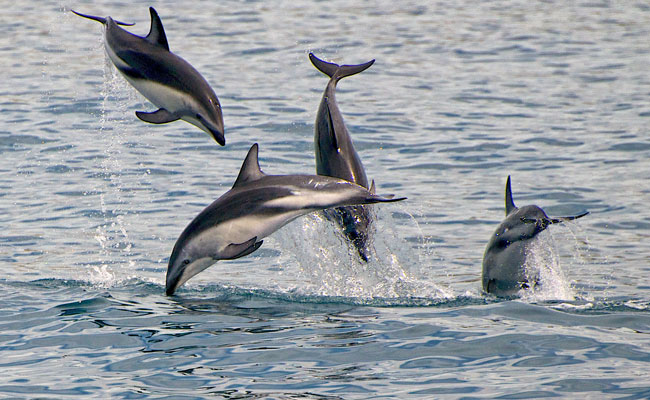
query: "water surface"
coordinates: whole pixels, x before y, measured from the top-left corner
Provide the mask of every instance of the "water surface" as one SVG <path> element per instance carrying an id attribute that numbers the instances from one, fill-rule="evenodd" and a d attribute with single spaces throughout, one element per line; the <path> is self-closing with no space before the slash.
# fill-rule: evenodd
<path id="1" fill-rule="evenodd" d="M 650 271 L 650 138 L 650 7 L 642 2 L 386 2 L 352 4 L 340 1 L 123 3 L 112 1 L 72 4 L 48 1 L 31 4 L 6 4 L 0 16 L 1 115 L 0 130 L 0 337 L 1 395 L 14 398 L 180 398 L 538 398 L 542 397 L 643 398 L 650 396 L 650 286 L 647 278 Z M 328 221 L 317 215 L 299 219 L 268 238 L 260 250 L 245 259 L 220 262 L 193 279 L 172 298 L 164 296 L 164 274 L 175 239 L 194 216 L 232 186 L 250 144 L 259 142 L 261 168 L 271 174 L 314 173 L 313 122 L 327 78 L 308 63 L 308 52 L 333 62 L 354 64 L 377 59 L 371 69 L 340 81 L 337 98 L 369 177 L 375 179 L 379 193 L 409 197 L 406 202 L 377 206 L 376 257 L 367 265 L 359 263 Z M 194 65 L 214 88 L 223 106 L 228 146 L 219 148 L 205 133 L 184 122 L 155 126 L 139 122 L 133 112 L 155 109 L 126 83 L 105 57 L 100 24 L 73 16 L 68 9 L 137 23 L 128 30 L 141 35 L 148 33 L 150 4 L 160 13 L 171 49 Z M 538 238 L 537 263 L 550 273 L 543 291 L 504 301 L 481 293 L 481 262 L 485 244 L 504 215 L 503 191 L 507 175 L 512 175 L 515 203 L 541 205 L 549 215 L 591 214 L 565 226 L 554 226 Z"/>

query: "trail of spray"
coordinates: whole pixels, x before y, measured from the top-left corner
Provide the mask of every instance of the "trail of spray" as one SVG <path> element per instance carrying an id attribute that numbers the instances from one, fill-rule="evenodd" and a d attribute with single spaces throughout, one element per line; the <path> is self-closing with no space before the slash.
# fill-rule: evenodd
<path id="1" fill-rule="evenodd" d="M 100 195 L 100 210 L 104 222 L 96 227 L 94 237 L 100 246 L 100 255 L 101 259 L 98 265 L 93 266 L 90 272 L 90 282 L 107 285 L 115 283 L 118 279 L 117 271 L 113 271 L 113 265 L 122 267 L 125 263 L 127 268 L 133 270 L 134 262 L 130 259 L 133 242 L 129 235 L 130 226 L 125 217 L 129 212 L 127 202 L 122 195 L 124 184 L 122 174 L 122 162 L 121 155 L 125 140 L 125 132 L 120 126 L 123 116 L 127 114 L 126 103 L 116 98 L 116 93 L 124 89 L 124 85 L 116 70 L 105 56 L 104 71 L 104 81 L 101 94 L 103 98 L 101 107 L 99 137 L 102 142 L 104 157 L 101 163 L 101 176 L 104 182 L 99 189 Z M 112 114 L 111 109 L 115 110 L 116 116 Z"/>

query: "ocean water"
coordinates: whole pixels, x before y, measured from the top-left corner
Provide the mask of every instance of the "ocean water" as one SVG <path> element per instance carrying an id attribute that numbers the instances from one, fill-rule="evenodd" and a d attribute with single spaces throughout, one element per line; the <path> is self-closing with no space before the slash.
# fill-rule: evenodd
<path id="1" fill-rule="evenodd" d="M 124 2 L 2 2 L 0 20 L 0 280 L 0 398 L 182 398 L 369 399 L 440 398 L 649 398 L 650 394 L 650 8 L 645 1 L 472 1 L 404 2 L 220 1 Z M 375 179 L 378 193 L 409 197 L 405 202 L 376 206 L 375 255 L 369 264 L 360 263 L 332 224 L 317 214 L 300 218 L 274 234 L 251 257 L 220 262 L 186 283 L 173 298 L 163 295 L 167 260 L 177 237 L 195 215 L 231 187 L 250 144 L 259 143 L 261 168 L 269 174 L 314 173 L 313 132 L 315 113 L 328 79 L 308 62 L 309 51 L 329 61 L 354 64 L 377 59 L 370 69 L 340 82 L 337 99 L 369 177 Z M 137 23 L 127 29 L 143 36 L 149 31 L 149 5 L 161 15 L 171 49 L 194 65 L 212 85 L 223 106 L 227 145 L 221 148 L 203 132 L 182 121 L 156 127 L 137 120 L 134 111 L 155 109 L 121 77 L 104 54 L 101 25 L 71 14 L 68 9 Z M 484 246 L 504 215 L 504 184 L 510 174 L 516 205 L 537 204 L 553 216 L 591 212 L 579 221 L 551 227 L 539 237 L 530 260 L 543 276 L 544 289 L 507 300 L 483 294 L 479 283 Z"/>

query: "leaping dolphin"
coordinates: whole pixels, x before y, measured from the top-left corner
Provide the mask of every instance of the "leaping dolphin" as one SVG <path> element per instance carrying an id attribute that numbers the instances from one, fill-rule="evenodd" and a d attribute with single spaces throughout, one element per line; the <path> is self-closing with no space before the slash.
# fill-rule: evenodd
<path id="1" fill-rule="evenodd" d="M 580 218 L 588 214 L 588 212 L 573 216 L 549 218 L 541 208 L 535 205 L 529 205 L 519 208 L 515 206 L 512 196 L 510 175 L 506 181 L 505 200 L 506 218 L 497 228 L 488 242 L 484 255 L 482 267 L 482 285 L 485 292 L 504 297 L 515 295 L 521 289 L 525 289 L 535 286 L 538 282 L 534 281 L 530 282 L 524 267 L 528 250 L 536 236 L 550 225 Z"/>
<path id="2" fill-rule="evenodd" d="M 315 153 L 317 174 L 343 179 L 374 191 L 374 180 L 371 188 L 368 184 L 368 179 L 361 161 L 354 147 L 341 113 L 337 105 L 335 96 L 336 86 L 339 80 L 345 77 L 359 73 L 370 67 L 375 60 L 359 65 L 340 65 L 323 61 L 310 52 L 309 57 L 312 63 L 317 69 L 330 77 L 319 106 L 315 123 Z M 368 207 L 358 206 L 350 206 L 324 212 L 328 218 L 336 221 L 341 227 L 345 235 L 355 246 L 362 260 L 368 261 L 368 244 L 372 220 Z"/>
<path id="3" fill-rule="evenodd" d="M 232 188 L 201 212 L 184 230 L 175 244 L 169 261 L 166 279 L 166 295 L 172 295 L 178 287 L 219 260 L 235 259 L 252 253 L 262 245 L 262 239 L 298 217 L 319 210 L 339 206 L 399 201 L 405 198 L 386 198 L 370 193 L 367 189 L 341 179 L 315 175 L 266 175 L 261 171 L 258 160 L 258 145 L 254 144 L 250 149 Z"/>
<path id="4" fill-rule="evenodd" d="M 131 85 L 159 109 L 153 112 L 136 111 L 137 117 L 145 122 L 160 124 L 171 122 L 181 119 L 193 124 L 212 136 L 221 146 L 225 145 L 223 120 L 221 106 L 216 95 L 205 79 L 188 62 L 169 51 L 169 47 L 162 23 L 154 8 L 150 6 L 151 22 L 150 31 L 146 37 L 135 36 L 117 25 L 129 25 L 114 20 L 110 17 L 105 18 L 83 14 L 71 10 L 74 14 L 103 23 L 105 28 L 104 35 L 106 52 L 113 63 Z"/>

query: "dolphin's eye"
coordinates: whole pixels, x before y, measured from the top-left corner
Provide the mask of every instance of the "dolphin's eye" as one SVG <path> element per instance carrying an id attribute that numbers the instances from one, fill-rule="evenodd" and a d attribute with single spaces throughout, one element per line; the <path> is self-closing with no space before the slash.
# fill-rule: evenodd
<path id="1" fill-rule="evenodd" d="M 188 259 L 184 259 L 186 260 L 183 260 L 182 264 L 184 265 L 188 265 L 190 262 L 190 260 Z"/>

